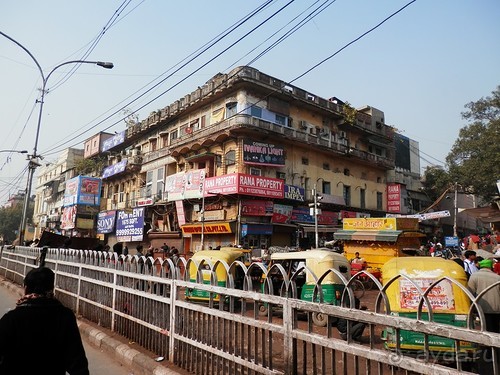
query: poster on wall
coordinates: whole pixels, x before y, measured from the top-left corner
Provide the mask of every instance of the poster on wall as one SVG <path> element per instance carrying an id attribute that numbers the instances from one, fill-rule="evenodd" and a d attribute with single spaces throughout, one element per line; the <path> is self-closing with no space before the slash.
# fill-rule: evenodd
<path id="1" fill-rule="evenodd" d="M 144 232 L 144 207 L 140 207 L 138 208 L 134 208 L 130 211 L 120 210 L 117 211 L 116 226 L 116 236 L 118 242 L 125 242 L 142 241 Z"/>
<path id="2" fill-rule="evenodd" d="M 75 204 L 74 206 L 64 207 L 62 212 L 61 219 L 61 229 L 66 230 L 74 229 L 75 228 L 77 207 Z"/>

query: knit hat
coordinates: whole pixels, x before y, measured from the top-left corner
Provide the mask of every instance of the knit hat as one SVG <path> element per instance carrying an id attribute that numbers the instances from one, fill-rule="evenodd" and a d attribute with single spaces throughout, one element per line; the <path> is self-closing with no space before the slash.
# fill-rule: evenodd
<path id="1" fill-rule="evenodd" d="M 490 259 L 485 259 L 479 262 L 480 269 L 481 268 L 489 268 L 489 269 L 493 268 L 493 261 Z"/>

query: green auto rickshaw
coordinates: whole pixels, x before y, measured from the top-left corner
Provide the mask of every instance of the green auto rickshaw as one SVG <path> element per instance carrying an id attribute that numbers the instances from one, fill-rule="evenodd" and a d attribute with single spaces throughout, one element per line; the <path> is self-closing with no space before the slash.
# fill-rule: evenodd
<path id="1" fill-rule="evenodd" d="M 284 269 L 288 278 L 291 278 L 301 267 L 306 266 L 313 274 L 304 270 L 295 276 L 295 282 L 297 293 L 295 297 L 305 301 L 313 301 L 314 289 L 317 283 L 315 277 L 319 278 L 332 269 L 339 271 L 348 281 L 350 277 L 350 265 L 346 257 L 338 253 L 327 250 L 314 249 L 304 251 L 275 253 L 271 254 L 270 260 L 268 266 L 269 273 L 262 276 L 262 291 L 266 288 L 267 278 L 271 279 L 274 295 L 280 295 L 284 284 L 283 276 L 277 267 L 272 266 L 279 263 Z M 323 297 L 323 303 L 337 305 L 341 305 L 342 294 L 345 286 L 338 276 L 331 272 L 321 281 Z M 319 313 L 313 314 L 312 319 L 314 323 L 319 326 L 325 326 L 327 323 L 327 317 Z M 268 312 L 268 306 L 264 304 L 259 307 L 259 313 L 265 316 Z"/>

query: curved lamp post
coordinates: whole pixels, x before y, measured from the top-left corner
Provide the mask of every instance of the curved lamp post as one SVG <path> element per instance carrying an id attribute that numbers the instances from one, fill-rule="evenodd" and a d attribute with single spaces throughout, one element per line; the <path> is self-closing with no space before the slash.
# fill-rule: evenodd
<path id="1" fill-rule="evenodd" d="M 32 182 L 35 169 L 40 165 L 37 160 L 39 156 L 37 153 L 38 143 L 45 95 L 46 93 L 46 88 L 48 80 L 54 71 L 63 66 L 71 64 L 93 64 L 108 69 L 112 69 L 114 65 L 110 62 L 78 60 L 73 60 L 64 62 L 56 66 L 45 76 L 43 70 L 38 62 L 31 52 L 17 41 L 4 33 L 0 31 L 0 35 L 4 36 L 24 50 L 31 58 L 35 63 L 40 73 L 42 80 L 42 86 L 40 100 L 37 100 L 40 104 L 33 154 L 28 156 L 29 163 L 28 164 L 28 177 L 25 197 L 24 202 L 22 218 L 19 235 L 19 242 L 21 246 L 24 241 L 24 234 L 27 220 L 27 216 L 32 186 Z"/>
<path id="2" fill-rule="evenodd" d="M 0 153 L 6 152 L 13 153 L 18 153 L 25 154 L 29 152 L 26 150 L 0 150 Z"/>

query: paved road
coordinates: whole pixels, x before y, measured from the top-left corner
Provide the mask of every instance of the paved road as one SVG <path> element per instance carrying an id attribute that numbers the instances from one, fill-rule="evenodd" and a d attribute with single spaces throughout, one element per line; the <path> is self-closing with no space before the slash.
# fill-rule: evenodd
<path id="1" fill-rule="evenodd" d="M 89 364 L 91 374 L 122 375 L 130 375 L 134 373 L 131 369 L 129 369 L 122 365 L 105 353 L 90 345 L 85 339 L 83 340 Z M 13 292 L 2 287 L 0 287 L 0 316 L 10 309 L 14 308 L 18 296 Z"/>

